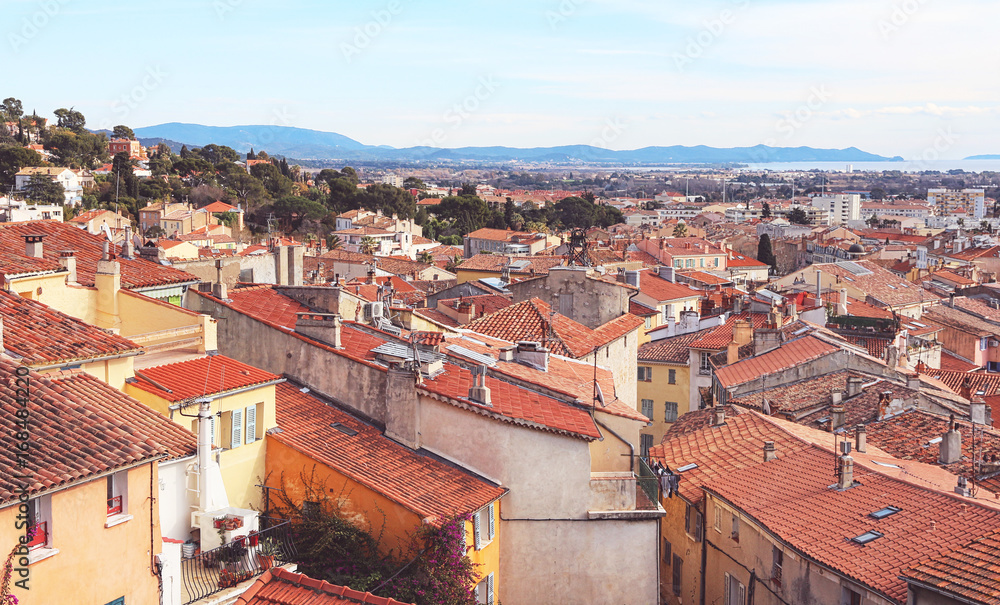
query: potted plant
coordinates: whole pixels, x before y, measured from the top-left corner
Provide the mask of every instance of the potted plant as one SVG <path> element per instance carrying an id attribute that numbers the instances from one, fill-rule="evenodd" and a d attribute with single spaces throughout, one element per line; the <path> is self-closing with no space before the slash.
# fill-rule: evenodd
<path id="1" fill-rule="evenodd" d="M 224 546 L 219 549 L 218 553 L 220 561 L 226 569 L 233 571 L 237 571 L 241 569 L 244 558 L 247 552 L 246 548 L 240 541 L 234 541 L 229 544 Z"/>
<path id="2" fill-rule="evenodd" d="M 264 571 L 274 566 L 276 557 L 280 554 L 280 550 L 278 542 L 274 538 L 268 537 L 261 539 L 257 551 L 257 560 L 259 565 Z"/>

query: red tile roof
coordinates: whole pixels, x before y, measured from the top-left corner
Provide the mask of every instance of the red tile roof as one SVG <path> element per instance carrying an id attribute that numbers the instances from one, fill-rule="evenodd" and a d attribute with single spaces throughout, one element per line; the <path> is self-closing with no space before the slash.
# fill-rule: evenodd
<path id="1" fill-rule="evenodd" d="M 306 306 L 291 298 L 283 295 L 271 286 L 254 286 L 256 287 L 240 288 L 229 291 L 228 295 L 232 306 L 249 315 L 264 322 L 294 330 L 297 319 L 297 314 L 310 311 Z"/>
<path id="2" fill-rule="evenodd" d="M 655 316 L 660 312 L 634 300 L 629 300 L 629 313 L 640 317 Z"/>
<path id="3" fill-rule="evenodd" d="M 415 315 L 449 328 L 457 328 L 461 325 L 458 321 L 436 309 L 421 308 L 412 310 Z"/>
<path id="4" fill-rule="evenodd" d="M 638 360 L 643 361 L 688 365 L 690 357 L 690 347 L 692 343 L 706 335 L 707 329 L 696 332 L 667 338 L 642 345 L 638 351 Z"/>
<path id="5" fill-rule="evenodd" d="M 552 267 L 565 265 L 565 257 L 559 256 L 509 257 L 503 255 L 487 254 L 479 254 L 463 261 L 458 265 L 457 270 L 501 273 L 505 265 L 513 261 L 527 261 L 527 265 L 522 269 L 517 270 L 511 269 L 511 275 L 540 275 L 547 274 Z"/>
<path id="6" fill-rule="evenodd" d="M 101 258 L 104 239 L 70 224 L 53 221 L 32 221 L 0 224 L 0 272 L 9 276 L 44 271 L 57 271 L 61 268 L 58 261 L 61 251 L 74 250 L 77 261 L 77 280 L 82 285 L 93 286 L 98 262 Z M 121 283 L 124 288 L 142 288 L 201 281 L 198 276 L 135 256 L 131 259 L 118 258 L 121 268 Z M 25 253 L 24 235 L 43 235 L 43 259 L 28 257 Z M 118 246 L 112 244 L 112 250 L 117 252 Z"/>
<path id="7" fill-rule="evenodd" d="M 640 273 L 639 289 L 642 294 L 650 297 L 659 303 L 676 300 L 695 298 L 702 296 L 700 292 L 691 288 L 684 284 L 674 283 L 660 277 L 654 272 L 650 270 L 642 270 Z"/>
<path id="8" fill-rule="evenodd" d="M 31 449 L 28 456 L 20 462 L 16 456 L 18 449 L 14 431 L 0 431 L 0 503 L 7 503 L 16 498 L 21 485 L 27 485 L 28 494 L 36 494 L 137 463 L 161 457 L 170 458 L 192 455 L 196 449 L 196 436 L 119 391 L 84 373 L 75 373 L 53 380 L 30 371 L 29 406 L 31 429 Z M 21 407 L 14 399 L 13 387 L 0 391 L 0 415 L 12 419 Z M 12 382 L 18 364 L 8 357 L 0 354 L 0 373 Z M 27 475 L 28 479 L 16 479 L 17 475 Z"/>
<path id="9" fill-rule="evenodd" d="M 132 385 L 171 402 L 179 402 L 207 395 L 219 394 L 256 385 L 261 385 L 282 379 L 276 375 L 221 355 L 217 355 L 143 369 L 136 372 L 136 377 Z"/>
<path id="10" fill-rule="evenodd" d="M 980 393 L 986 396 L 995 395 L 1000 389 L 1000 374 L 995 373 L 951 371 L 940 369 L 927 368 L 921 373 L 941 381 L 950 389 L 956 393 L 960 392 L 964 383 L 968 380 L 973 394 Z"/>
<path id="11" fill-rule="evenodd" d="M 715 371 L 717 379 L 724 388 L 746 383 L 765 375 L 795 366 L 836 352 L 839 348 L 811 335 L 809 335 L 783 344 L 778 348 L 763 354 L 743 360 Z"/>
<path id="12" fill-rule="evenodd" d="M 391 598 L 379 597 L 367 592 L 363 593 L 346 587 L 332 584 L 280 568 L 272 568 L 267 571 L 252 585 L 236 599 L 234 605 L 354 605 L 358 604 L 371 605 L 409 605 Z"/>
<path id="13" fill-rule="evenodd" d="M 830 567 L 898 603 L 906 603 L 907 585 L 899 576 L 902 571 L 929 553 L 966 544 L 971 537 L 1000 528 L 1000 511 L 984 507 L 971 500 L 921 487 L 856 464 L 854 468 L 855 486 L 843 491 L 829 489 L 836 456 L 831 452 L 811 445 L 766 463 L 756 464 L 709 480 L 707 489 L 737 507 L 801 553 Z M 902 510 L 882 520 L 871 519 L 868 514 L 887 506 L 898 506 Z M 883 536 L 864 545 L 855 544 L 851 539 L 874 529 Z"/>
<path id="14" fill-rule="evenodd" d="M 941 354 L 940 365 L 941 370 L 952 372 L 970 372 L 981 369 L 979 368 L 981 367 L 971 363 L 942 350 Z"/>
<path id="15" fill-rule="evenodd" d="M 281 430 L 268 437 L 303 453 L 316 462 L 326 465 L 410 510 L 422 518 L 436 517 L 442 520 L 452 515 L 472 513 L 501 497 L 507 491 L 470 472 L 441 461 L 424 452 L 416 452 L 383 436 L 380 430 L 359 420 L 289 383 L 281 383 L 276 388 L 277 423 Z M 335 422 L 358 432 L 352 436 L 332 427 Z"/>
<path id="16" fill-rule="evenodd" d="M 723 325 L 710 329 L 697 332 L 701 336 L 689 344 L 693 348 L 719 351 L 726 348 L 733 340 L 733 327 L 737 321 L 749 321 L 755 330 L 763 328 L 767 324 L 768 316 L 763 313 L 753 313 L 746 312 L 739 314 L 731 314 Z"/>
<path id="17" fill-rule="evenodd" d="M 475 295 L 459 298 L 438 300 L 438 305 L 443 305 L 453 309 L 457 308 L 459 302 L 465 302 L 474 304 L 477 318 L 486 315 L 490 315 L 513 304 L 512 300 L 509 297 L 500 295 Z"/>
<path id="18" fill-rule="evenodd" d="M 968 543 L 922 561 L 903 571 L 902 576 L 906 579 L 940 593 L 955 597 L 956 601 L 994 605 L 1000 605 L 1000 576 L 997 572 L 1000 567 L 1000 531 L 993 531 Z"/>
<path id="19" fill-rule="evenodd" d="M 3 323 L 3 347 L 9 352 L 20 357 L 23 364 L 35 367 L 53 364 L 58 362 L 85 361 L 108 356 L 132 353 L 137 355 L 142 351 L 140 346 L 120 336 L 112 334 L 55 310 L 41 303 L 0 290 L 0 313 Z"/>

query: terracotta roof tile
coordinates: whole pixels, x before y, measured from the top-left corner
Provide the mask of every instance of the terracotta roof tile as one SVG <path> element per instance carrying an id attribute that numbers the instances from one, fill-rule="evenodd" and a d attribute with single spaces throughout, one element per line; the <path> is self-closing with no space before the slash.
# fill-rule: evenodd
<path id="1" fill-rule="evenodd" d="M 450 328 L 458 328 L 460 325 L 458 321 L 436 309 L 420 308 L 422 309 L 414 309 L 413 313 L 418 316 Z"/>
<path id="2" fill-rule="evenodd" d="M 313 579 L 307 576 L 280 568 L 272 568 L 267 571 L 252 585 L 235 600 L 236 605 L 410 605 L 390 598 L 378 597 L 369 593 L 363 593 L 323 581 Z"/>
<path id="3" fill-rule="evenodd" d="M 667 338 L 642 345 L 638 351 L 638 360 L 687 365 L 689 361 L 690 349 L 692 343 L 705 336 L 708 331 L 704 330 Z"/>
<path id="4" fill-rule="evenodd" d="M 716 376 L 719 382 L 725 387 L 743 384 L 758 378 L 763 375 L 769 374 L 801 364 L 838 351 L 839 348 L 813 336 L 809 335 L 786 343 L 776 349 L 760 355 L 743 360 L 716 371 Z"/>
<path id="5" fill-rule="evenodd" d="M 441 461 L 423 452 L 416 452 L 384 437 L 380 431 L 289 383 L 283 383 L 276 386 L 277 421 L 281 430 L 268 437 L 295 449 L 402 505 L 422 518 L 434 516 L 443 519 L 449 516 L 475 512 L 503 495 L 505 490 L 472 473 Z M 350 436 L 330 425 L 339 423 L 358 433 Z"/>
<path id="6" fill-rule="evenodd" d="M 903 577 L 946 595 L 952 595 L 965 602 L 971 602 L 989 605 L 1000 605 L 1000 576 L 997 572 L 1000 567 L 1000 531 L 993 531 L 968 543 L 922 561 L 903 571 Z"/>
<path id="7" fill-rule="evenodd" d="M 58 259 L 61 251 L 73 250 L 77 260 L 77 280 L 82 285 L 93 286 L 98 262 L 101 258 L 104 239 L 69 224 L 53 221 L 32 221 L 0 225 L 0 273 L 9 275 L 60 270 Z M 202 281 L 197 276 L 174 268 L 158 264 L 136 256 L 131 259 L 118 258 L 121 268 L 121 283 L 124 288 L 141 288 Z M 28 257 L 25 253 L 24 237 L 29 235 L 43 235 L 43 258 Z M 117 252 L 118 247 L 112 244 L 112 250 Z"/>
<path id="8" fill-rule="evenodd" d="M 981 369 L 980 367 L 967 361 L 942 350 L 941 354 L 940 367 L 941 370 L 952 372 L 970 372 Z"/>
<path id="9" fill-rule="evenodd" d="M 487 254 L 479 254 L 463 261 L 458 267 L 459 270 L 501 273 L 504 267 L 512 261 L 528 261 L 522 269 L 511 269 L 511 275 L 538 275 L 547 274 L 552 267 L 565 265 L 565 257 L 559 256 L 509 257 L 503 255 Z"/>
<path id="10" fill-rule="evenodd" d="M 36 367 L 60 362 L 83 361 L 107 356 L 131 353 L 138 354 L 141 350 L 140 346 L 122 337 L 108 332 L 57 311 L 41 303 L 0 290 L 0 312 L 3 322 L 3 346 L 8 352 L 20 357 L 23 364 Z"/>
<path id="11" fill-rule="evenodd" d="M 691 288 L 684 284 L 674 283 L 660 277 L 654 272 L 650 270 L 642 270 L 640 273 L 639 289 L 642 294 L 650 297 L 660 303 L 675 300 L 697 298 L 701 296 L 700 292 Z"/>
<path id="12" fill-rule="evenodd" d="M 179 457 L 192 454 L 196 448 L 196 439 L 193 434 L 117 390 L 84 373 L 76 373 L 54 380 L 30 371 L 29 403 L 31 438 L 31 450 L 22 467 L 16 457 L 17 443 L 11 430 L 0 431 L 0 502 L 11 502 L 22 484 L 27 484 L 29 493 L 34 494 L 157 457 Z M 15 401 L 13 387 L 0 391 L 0 415 L 13 419 L 21 406 Z M 12 382 L 18 364 L 6 356 L 0 356 L 0 373 Z M 28 480 L 14 479 L 19 474 L 28 475 Z"/>
<path id="13" fill-rule="evenodd" d="M 513 304 L 512 300 L 508 296 L 496 295 L 475 295 L 459 298 L 438 300 L 438 305 L 444 305 L 453 309 L 457 308 L 459 302 L 465 302 L 474 304 L 477 318 L 486 315 L 490 315 Z"/>
<path id="14" fill-rule="evenodd" d="M 257 286 L 259 287 L 240 288 L 232 290 L 228 293 L 232 306 L 264 322 L 294 330 L 297 319 L 297 314 L 310 311 L 306 306 L 291 298 L 283 295 L 272 287 L 268 286 Z"/>
<path id="15" fill-rule="evenodd" d="M 1000 374 L 995 373 L 977 372 L 951 371 L 943 369 L 926 368 L 922 373 L 940 381 L 950 389 L 956 393 L 960 392 L 964 383 L 968 380 L 973 394 L 978 393 L 985 396 L 995 395 L 1000 389 Z"/>
<path id="16" fill-rule="evenodd" d="M 172 402 L 179 402 L 207 395 L 217 394 L 280 380 L 279 376 L 221 355 L 204 357 L 187 361 L 147 368 L 137 371 L 133 386 Z M 165 387 L 169 392 L 160 387 Z"/>

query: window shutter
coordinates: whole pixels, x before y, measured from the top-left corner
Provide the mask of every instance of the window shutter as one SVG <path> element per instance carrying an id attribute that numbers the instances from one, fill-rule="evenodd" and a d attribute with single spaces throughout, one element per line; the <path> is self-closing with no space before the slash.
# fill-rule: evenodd
<path id="1" fill-rule="evenodd" d="M 495 505 L 496 504 L 492 503 L 488 506 L 487 513 L 489 515 L 488 530 L 488 539 L 493 540 L 495 536 Z"/>
<path id="2" fill-rule="evenodd" d="M 738 604 L 743 605 L 746 603 L 746 599 L 745 592 L 746 590 L 744 585 L 738 583 Z"/>
<path id="3" fill-rule="evenodd" d="M 481 543 L 481 524 L 480 513 L 473 514 L 473 523 L 474 545 L 476 550 L 480 550 L 482 546 Z"/>
<path id="4" fill-rule="evenodd" d="M 487 601 L 486 601 L 488 605 L 493 605 L 494 601 L 494 574 L 491 572 L 487 577 Z"/>
<path id="5" fill-rule="evenodd" d="M 731 605 L 731 577 L 729 573 L 724 573 L 724 597 L 723 601 L 725 605 Z"/>
<path id="6" fill-rule="evenodd" d="M 240 446 L 242 442 L 242 431 L 243 411 L 238 409 L 231 412 L 231 422 L 232 420 L 231 431 L 230 448 L 234 449 Z"/>
<path id="7" fill-rule="evenodd" d="M 246 438 L 245 440 L 247 444 L 251 444 L 255 442 L 256 438 L 256 416 L 257 406 L 253 405 L 246 408 Z"/>
<path id="8" fill-rule="evenodd" d="M 214 446 L 216 441 L 216 419 L 215 415 L 209 416 L 210 424 L 210 441 L 212 446 Z"/>

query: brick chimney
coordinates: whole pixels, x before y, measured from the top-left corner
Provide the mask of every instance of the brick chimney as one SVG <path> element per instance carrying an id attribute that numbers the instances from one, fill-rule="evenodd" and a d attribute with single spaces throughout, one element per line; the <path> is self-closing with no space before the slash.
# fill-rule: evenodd
<path id="1" fill-rule="evenodd" d="M 23 236 L 25 240 L 25 255 L 34 258 L 43 258 L 43 238 L 46 236 L 38 234 L 39 235 L 27 235 Z"/>
<path id="2" fill-rule="evenodd" d="M 326 343 L 338 349 L 342 349 L 342 317 L 338 314 L 331 314 L 307 312 L 298 314 L 295 326 L 295 331 L 303 335 Z"/>
<path id="3" fill-rule="evenodd" d="M 842 455 L 838 457 L 838 474 L 837 490 L 846 490 L 854 486 L 853 474 L 853 459 L 850 455 L 851 447 L 851 441 L 843 441 L 841 444 Z"/>
<path id="4" fill-rule="evenodd" d="M 952 464 L 959 461 L 962 455 L 961 448 L 962 441 L 960 432 L 957 429 L 954 414 L 952 414 L 950 419 L 949 430 L 945 433 L 939 446 L 939 460 L 940 464 L 945 465 Z"/>

